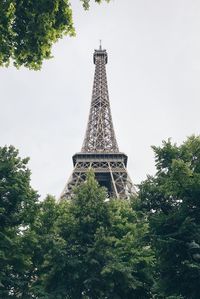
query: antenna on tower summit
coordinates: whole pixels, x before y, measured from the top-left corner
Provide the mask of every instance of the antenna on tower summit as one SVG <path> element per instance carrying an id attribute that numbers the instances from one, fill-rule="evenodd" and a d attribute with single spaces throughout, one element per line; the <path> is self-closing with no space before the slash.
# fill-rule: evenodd
<path id="1" fill-rule="evenodd" d="M 102 40 L 101 39 L 99 40 L 100 44 L 99 49 L 102 50 Z"/>

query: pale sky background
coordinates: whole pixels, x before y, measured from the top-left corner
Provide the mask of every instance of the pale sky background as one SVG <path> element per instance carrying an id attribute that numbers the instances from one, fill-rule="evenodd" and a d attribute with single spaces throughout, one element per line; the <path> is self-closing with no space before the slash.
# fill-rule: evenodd
<path id="1" fill-rule="evenodd" d="M 72 0 L 74 19 L 77 34 L 75 38 L 66 37 L 57 43 L 53 49 L 54 58 L 45 62 L 41 71 L 37 72 L 24 69 L 18 70 L 12 67 L 0 70 L 0 146 L 11 144 L 18 148 L 22 157 L 29 156 L 31 159 L 29 165 L 32 172 L 32 186 L 41 194 L 42 198 L 48 193 L 59 196 L 72 171 L 72 155 L 76 152 L 80 151 L 84 136 L 89 112 L 94 72 L 94 66 L 92 58 L 93 50 L 99 46 L 99 39 L 102 39 L 103 48 L 107 49 L 109 60 L 107 66 L 107 72 L 112 115 L 116 134 L 120 150 L 128 155 L 128 170 L 134 183 L 138 184 L 145 179 L 147 174 L 155 174 L 154 156 L 150 145 L 161 145 L 162 141 L 170 137 L 179 144 L 192 134 L 199 134 L 200 122 L 200 0 L 116 0 L 100 5 L 92 4 L 89 12 L 84 11 L 79 0 Z"/>

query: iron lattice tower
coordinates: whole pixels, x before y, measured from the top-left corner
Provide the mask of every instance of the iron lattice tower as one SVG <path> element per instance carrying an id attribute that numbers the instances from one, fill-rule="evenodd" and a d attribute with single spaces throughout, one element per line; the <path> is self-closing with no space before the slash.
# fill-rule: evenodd
<path id="1" fill-rule="evenodd" d="M 106 187 L 108 191 L 108 195 L 111 197 L 120 198 L 129 198 L 131 194 L 135 193 L 135 190 L 126 169 L 127 163 L 127 155 L 119 151 L 118 145 L 116 139 L 112 120 L 107 83 L 106 66 L 108 59 L 106 50 L 102 50 L 101 44 L 99 50 L 95 50 L 93 58 L 95 66 L 95 71 L 92 96 L 91 104 L 87 128 L 81 152 L 77 153 L 73 156 L 73 160 L 74 168 L 72 174 L 63 191 L 60 198 L 70 198 L 73 194 L 73 188 L 81 183 L 85 181 L 87 172 L 91 167 L 95 173 L 95 176 L 100 185 Z"/>

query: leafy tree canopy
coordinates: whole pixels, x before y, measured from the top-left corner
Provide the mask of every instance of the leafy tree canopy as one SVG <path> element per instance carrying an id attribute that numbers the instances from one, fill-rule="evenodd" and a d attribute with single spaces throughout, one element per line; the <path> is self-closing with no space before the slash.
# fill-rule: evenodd
<path id="1" fill-rule="evenodd" d="M 130 202 L 117 200 L 106 201 L 106 193 L 97 183 L 94 178 L 93 174 L 89 174 L 86 182 L 77 189 L 75 198 L 70 201 L 63 201 L 57 205 L 50 197 L 42 205 L 36 221 L 37 226 L 33 226 L 31 234 L 36 233 L 38 241 L 34 255 L 41 257 L 37 266 L 37 275 L 38 279 L 32 284 L 31 288 L 33 295 L 39 298 L 75 298 L 150 298 L 150 288 L 152 283 L 151 270 L 153 262 L 153 255 L 147 240 L 148 226 L 145 220 L 134 211 Z"/>
<path id="2" fill-rule="evenodd" d="M 12 61 L 17 68 L 24 66 L 36 70 L 41 68 L 43 60 L 46 59 L 51 58 L 51 50 L 52 46 L 57 40 L 65 35 L 73 36 L 75 33 L 72 16 L 72 8 L 69 0 L 42 0 L 38 1 L 32 0 L 0 0 L 0 66 L 8 66 Z M 89 9 L 90 0 L 79 0 L 82 2 L 84 9 Z M 98 3 L 103 2 L 100 0 L 94 0 Z"/>
<path id="3" fill-rule="evenodd" d="M 152 245 L 156 252 L 157 264 L 157 275 L 155 288 L 159 298 L 173 298 L 198 299 L 200 291 L 200 136 L 192 136 L 185 141 L 182 145 L 178 146 L 170 141 L 164 142 L 162 147 L 153 147 L 155 154 L 157 172 L 154 177 L 150 177 L 141 184 L 139 193 L 140 203 L 140 207 L 147 213 L 150 224 L 150 236 L 152 241 Z"/>
<path id="4" fill-rule="evenodd" d="M 37 193 L 30 187 L 30 172 L 27 167 L 27 159 L 19 158 L 17 150 L 12 147 L 6 147 L 0 148 L 0 281 L 0 298 L 8 298 L 73 299 L 78 298 L 91 299 L 95 298 L 186 299 L 199 299 L 200 287 L 200 137 L 191 136 L 180 147 L 168 140 L 160 147 L 154 147 L 157 171 L 155 176 L 150 176 L 140 185 L 138 197 L 129 201 L 112 199 L 107 200 L 105 190 L 95 181 L 93 173 L 89 173 L 86 182 L 76 189 L 75 198 L 57 203 L 53 197 L 49 196 L 42 202 L 38 202 Z"/>
<path id="5" fill-rule="evenodd" d="M 29 278 L 28 277 L 28 270 L 30 263 L 30 256 L 25 254 L 25 248 L 23 248 L 23 231 L 27 230 L 30 224 L 34 222 L 34 216 L 37 210 L 37 206 L 38 194 L 30 187 L 30 172 L 27 167 L 28 159 L 21 159 L 18 155 L 18 151 L 13 147 L 13 146 L 0 148 L 0 298 L 9 298 L 9 295 L 15 298 L 25 290 L 27 286 Z"/>

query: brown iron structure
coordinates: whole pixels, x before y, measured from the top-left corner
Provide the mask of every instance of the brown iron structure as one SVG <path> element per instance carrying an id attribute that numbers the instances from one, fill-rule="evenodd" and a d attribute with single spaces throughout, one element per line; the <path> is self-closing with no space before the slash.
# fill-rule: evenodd
<path id="1" fill-rule="evenodd" d="M 73 188 L 85 181 L 88 170 L 93 169 L 96 178 L 100 185 L 106 187 L 108 192 L 108 197 L 119 198 L 128 198 L 135 193 L 135 189 L 127 172 L 127 155 L 119 151 L 112 120 L 107 83 L 106 68 L 108 57 L 106 50 L 103 50 L 100 44 L 100 48 L 94 52 L 93 59 L 95 66 L 95 71 L 92 96 L 91 104 L 87 128 L 81 152 L 77 153 L 73 156 L 73 162 L 74 168 L 72 174 L 67 183 L 61 195 L 60 199 L 69 198 L 73 197 Z"/>

